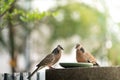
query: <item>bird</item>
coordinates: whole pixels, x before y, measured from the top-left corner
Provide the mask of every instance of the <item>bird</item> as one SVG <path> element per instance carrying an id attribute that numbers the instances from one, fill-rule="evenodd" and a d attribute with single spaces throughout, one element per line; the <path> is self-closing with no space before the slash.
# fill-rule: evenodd
<path id="1" fill-rule="evenodd" d="M 77 44 L 76 47 L 76 61 L 79 62 L 92 63 L 94 67 L 95 66 L 99 66 L 99 65 L 96 60 L 94 56 L 89 52 L 88 51 L 87 53 L 81 44 Z"/>
<path id="2" fill-rule="evenodd" d="M 54 67 L 51 66 L 58 62 L 61 57 L 62 50 L 64 50 L 61 45 L 57 45 L 57 47 L 49 54 L 42 60 L 41 61 L 40 63 L 35 66 L 37 67 L 27 78 L 27 79 L 31 78 L 35 73 L 36 72 L 41 69 L 47 66 L 50 68 L 50 69 Z"/>

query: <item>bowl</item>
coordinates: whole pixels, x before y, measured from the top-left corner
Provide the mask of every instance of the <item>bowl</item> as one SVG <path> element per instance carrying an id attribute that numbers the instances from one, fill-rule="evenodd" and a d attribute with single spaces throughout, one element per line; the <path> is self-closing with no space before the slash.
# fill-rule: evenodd
<path id="1" fill-rule="evenodd" d="M 67 68 L 80 67 L 93 67 L 93 64 L 91 63 L 59 63 L 62 67 Z"/>

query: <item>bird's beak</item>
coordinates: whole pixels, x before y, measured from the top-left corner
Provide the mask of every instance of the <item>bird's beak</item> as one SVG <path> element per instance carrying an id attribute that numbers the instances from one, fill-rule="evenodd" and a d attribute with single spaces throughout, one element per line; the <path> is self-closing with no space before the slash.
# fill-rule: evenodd
<path id="1" fill-rule="evenodd" d="M 64 50 L 63 47 L 60 46 L 61 49 Z"/>
<path id="2" fill-rule="evenodd" d="M 75 48 L 77 49 L 80 45 L 81 44 L 77 44 Z"/>
<path id="3" fill-rule="evenodd" d="M 60 48 L 63 50 L 64 50 L 62 47 Z"/>

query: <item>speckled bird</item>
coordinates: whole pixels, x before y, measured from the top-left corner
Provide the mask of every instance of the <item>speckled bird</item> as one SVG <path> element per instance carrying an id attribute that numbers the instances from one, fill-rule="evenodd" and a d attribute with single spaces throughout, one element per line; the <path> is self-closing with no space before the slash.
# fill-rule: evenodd
<path id="1" fill-rule="evenodd" d="M 37 68 L 27 77 L 28 79 L 34 75 L 34 73 L 43 68 L 47 66 L 50 68 L 52 68 L 52 64 L 53 66 L 57 61 L 58 63 L 58 59 L 59 60 L 61 56 L 62 50 L 65 50 L 60 46 L 62 45 L 58 45 L 51 53 L 52 54 L 48 54 L 38 65 L 36 65 Z"/>

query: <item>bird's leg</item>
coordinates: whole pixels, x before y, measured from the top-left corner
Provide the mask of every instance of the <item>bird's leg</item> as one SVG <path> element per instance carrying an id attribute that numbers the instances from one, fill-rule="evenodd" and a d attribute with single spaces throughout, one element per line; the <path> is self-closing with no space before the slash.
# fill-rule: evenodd
<path id="1" fill-rule="evenodd" d="M 56 69 L 51 66 L 49 66 L 49 69 Z"/>

